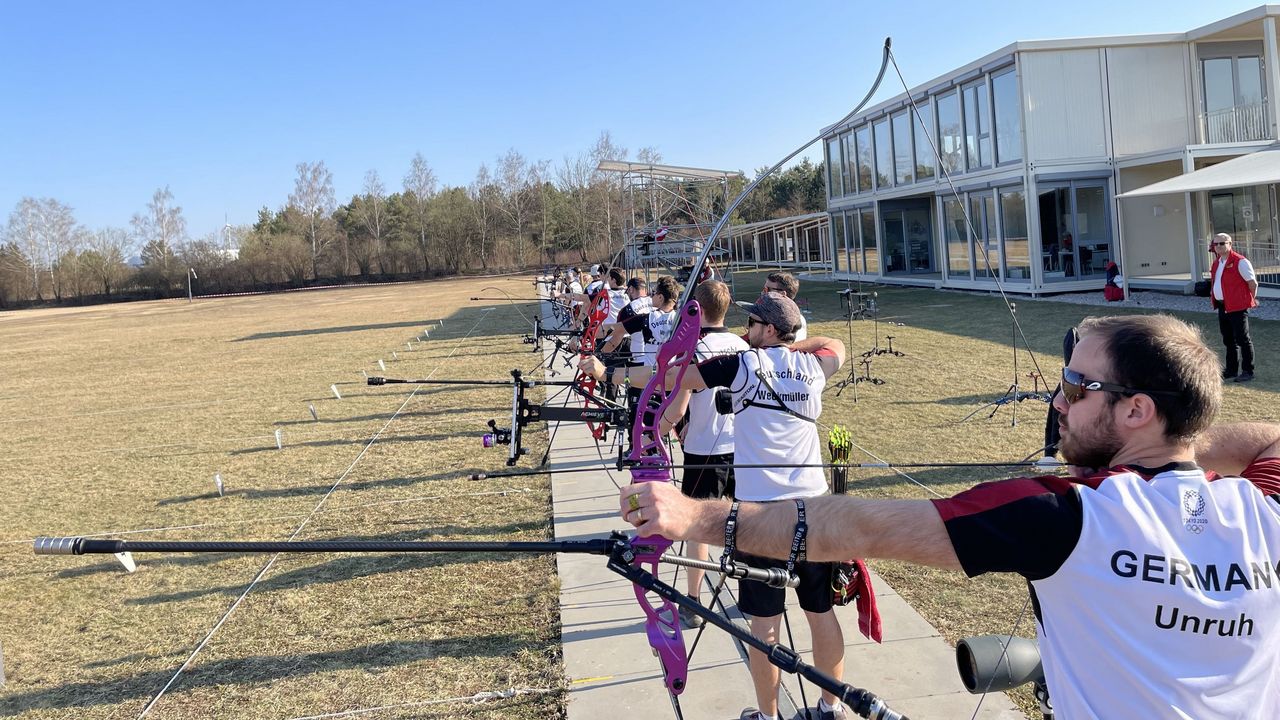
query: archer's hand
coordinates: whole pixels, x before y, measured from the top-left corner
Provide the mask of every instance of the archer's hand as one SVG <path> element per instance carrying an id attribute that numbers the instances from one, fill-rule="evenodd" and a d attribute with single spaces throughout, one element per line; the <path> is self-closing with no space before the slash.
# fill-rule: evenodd
<path id="1" fill-rule="evenodd" d="M 637 528 L 639 537 L 659 535 L 672 540 L 688 539 L 695 522 L 700 502 L 686 496 L 674 484 L 665 482 L 641 482 L 620 488 L 620 513 L 625 520 Z M 638 510 L 632 510 L 632 496 L 636 497 Z"/>
<path id="2" fill-rule="evenodd" d="M 602 361 L 598 358 L 593 356 L 580 359 L 579 369 L 594 377 L 599 381 L 604 380 L 606 369 Z"/>

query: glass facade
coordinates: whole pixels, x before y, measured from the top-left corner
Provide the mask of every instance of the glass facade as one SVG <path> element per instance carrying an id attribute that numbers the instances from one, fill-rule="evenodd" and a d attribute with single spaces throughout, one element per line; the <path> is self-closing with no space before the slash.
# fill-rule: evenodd
<path id="1" fill-rule="evenodd" d="M 860 228 L 861 253 L 864 271 L 865 273 L 874 275 L 880 273 L 879 250 L 879 242 L 876 230 L 876 222 L 874 209 L 869 208 L 861 211 L 859 224 Z"/>
<path id="2" fill-rule="evenodd" d="M 841 135 L 841 144 L 844 160 L 842 175 L 845 184 L 846 194 L 854 194 L 867 189 L 857 185 L 856 159 L 854 153 L 852 132 Z"/>
<path id="3" fill-rule="evenodd" d="M 936 173 L 936 156 L 929 140 L 936 134 L 932 128 L 933 118 L 932 105 L 930 101 L 926 100 L 917 104 L 919 117 L 912 113 L 912 127 L 915 138 L 915 178 L 917 182 L 933 179 Z M 922 121 L 928 129 L 927 134 L 925 129 L 920 126 Z"/>
<path id="4" fill-rule="evenodd" d="M 840 153 L 835 158 L 841 170 L 841 176 L 844 195 L 852 194 L 856 192 L 849 170 L 849 165 L 847 161 L 846 162 L 849 134 L 845 133 L 839 137 L 839 145 Z"/>
<path id="5" fill-rule="evenodd" d="M 872 170 L 873 158 L 870 128 L 864 125 L 855 131 L 855 144 L 859 192 L 866 192 L 873 189 Z"/>
<path id="6" fill-rule="evenodd" d="M 914 152 L 914 144 L 912 138 L 912 125 L 910 116 L 907 109 L 893 115 L 891 120 L 892 126 L 895 178 L 896 184 L 900 185 L 913 183 L 914 178 L 913 158 Z"/>
<path id="7" fill-rule="evenodd" d="M 975 279 L 989 279 L 999 277 L 1002 260 L 1000 255 L 995 210 L 995 202 L 992 193 L 988 191 L 969 195 L 969 210 L 975 236 L 973 240 L 974 274 Z"/>
<path id="8" fill-rule="evenodd" d="M 830 230 L 832 241 L 834 267 L 836 272 L 848 272 L 848 256 L 846 247 L 845 224 L 843 213 L 836 212 L 830 215 Z"/>
<path id="9" fill-rule="evenodd" d="M 944 235 L 947 251 L 947 278 L 967 280 L 971 278 L 971 267 L 969 249 L 969 235 L 961 202 L 953 197 L 943 199 Z"/>
<path id="10" fill-rule="evenodd" d="M 828 190 L 828 197 L 837 198 L 843 195 L 843 187 L 840 169 L 841 168 L 839 138 L 832 138 L 826 142 L 826 163 Z"/>
<path id="11" fill-rule="evenodd" d="M 1029 283 L 1031 278 L 1030 247 L 1026 216 L 1025 193 L 1021 187 L 997 189 L 999 200 L 1005 264 L 1005 279 L 1010 282 Z"/>
<path id="12" fill-rule="evenodd" d="M 1081 180 L 1039 188 L 1038 199 L 1043 267 L 1045 283 L 1061 282 L 1105 275 L 1105 268 L 1112 255 L 1106 180 Z"/>
<path id="13" fill-rule="evenodd" d="M 937 109 L 939 144 L 939 150 L 943 170 L 950 174 L 960 173 L 964 171 L 962 129 L 959 96 L 958 92 L 953 91 L 937 97 Z"/>
<path id="14" fill-rule="evenodd" d="M 887 188 L 892 187 L 893 168 L 892 147 L 889 124 L 888 120 L 881 120 L 873 124 L 875 155 L 876 188 Z"/>
<path id="15" fill-rule="evenodd" d="M 996 164 L 1002 164 L 1022 160 L 1021 117 L 1017 78 L 1015 70 L 1009 70 L 992 76 L 992 93 L 994 109 L 996 140 Z"/>
<path id="16" fill-rule="evenodd" d="M 992 158 L 992 144 L 990 120 L 990 109 L 986 82 L 985 78 L 979 82 L 963 87 L 964 107 L 964 119 L 966 166 L 970 171 L 990 167 Z"/>

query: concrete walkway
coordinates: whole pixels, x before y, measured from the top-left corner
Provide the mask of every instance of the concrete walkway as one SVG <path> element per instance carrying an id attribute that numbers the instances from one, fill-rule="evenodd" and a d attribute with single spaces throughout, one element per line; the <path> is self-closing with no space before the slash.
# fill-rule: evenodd
<path id="1" fill-rule="evenodd" d="M 584 555 L 558 555 L 564 665 L 570 683 L 569 720 L 597 720 L 605 718 L 674 717 L 657 660 L 651 655 L 633 585 L 607 569 L 603 557 Z M 877 576 L 873 581 L 883 622 L 884 642 L 878 645 L 858 634 L 856 610 L 852 607 L 837 608 L 846 639 L 845 682 L 875 692 L 895 710 L 916 719 L 971 717 L 980 699 L 965 692 L 955 669 L 954 651 L 930 625 Z M 691 656 L 687 687 L 679 699 L 685 719 L 736 719 L 743 707 L 756 705 L 744 653 L 728 634 L 708 625 Z M 618 515 L 618 486 L 630 483 L 629 472 L 609 470 L 553 475 L 554 528 L 557 541 L 601 537 L 616 529 L 630 529 Z M 552 424 L 551 466 L 556 469 L 603 465 L 601 455 L 612 461 L 609 447 L 598 447 L 583 423 Z M 792 718 L 807 705 L 816 709 L 819 690 L 805 681 L 803 690 L 795 677 L 784 675 L 780 703 L 783 718 Z M 1025 718 L 1003 694 L 991 693 L 983 701 L 979 718 L 1006 720 Z M 811 659 L 808 626 L 792 597 L 788 613 L 795 643 L 783 639 Z M 734 600 L 737 581 L 730 581 L 721 592 L 725 612 L 745 626 Z M 686 580 L 673 566 L 662 566 L 661 579 L 684 591 Z M 685 647 L 693 647 L 696 631 L 685 631 Z M 707 604 L 712 596 L 709 580 L 701 598 Z"/>

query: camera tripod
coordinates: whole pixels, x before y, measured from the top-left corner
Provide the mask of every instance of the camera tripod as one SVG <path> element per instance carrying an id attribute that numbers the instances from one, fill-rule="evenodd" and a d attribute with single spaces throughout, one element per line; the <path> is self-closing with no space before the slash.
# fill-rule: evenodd
<path id="1" fill-rule="evenodd" d="M 872 292 L 868 307 L 873 320 L 875 341 L 872 349 L 862 353 L 863 357 L 869 358 L 875 356 L 887 354 L 901 357 L 906 355 L 905 353 L 894 349 L 892 343 L 895 336 L 886 334 L 887 348 L 880 348 L 879 343 L 879 306 L 877 301 L 878 293 Z M 903 327 L 904 323 L 886 321 L 888 325 Z"/>
<path id="2" fill-rule="evenodd" d="M 1009 303 L 1012 327 L 1012 354 L 1013 382 L 1002 396 L 977 408 L 963 418 L 960 422 L 966 421 L 990 406 L 991 412 L 987 417 L 991 419 L 1002 406 L 1011 405 L 1011 426 L 1017 426 L 1016 408 L 1018 404 L 1025 400 L 1037 400 L 1048 403 L 1053 400 L 1046 380 L 1037 372 L 1027 373 L 1033 384 L 1033 391 L 1024 391 L 1020 389 L 1019 381 L 1020 377 L 1018 362 L 1018 336 L 1016 316 L 1016 303 Z M 1040 384 L 1045 381 L 1045 387 L 1042 392 Z"/>
<path id="3" fill-rule="evenodd" d="M 849 284 L 845 290 L 837 291 L 844 311 L 848 341 L 848 347 L 852 348 L 854 344 L 852 324 L 855 319 L 865 319 L 874 310 L 874 300 L 867 300 L 875 294 L 862 293 L 859 283 L 859 291 L 855 292 Z M 848 374 L 845 378 L 835 384 L 837 397 L 849 386 L 854 387 L 854 401 L 857 402 L 857 383 L 867 382 L 876 385 L 886 384 L 884 380 L 870 375 L 871 356 L 864 353 L 860 362 L 856 365 L 851 362 Z M 857 366 L 863 366 L 863 374 L 859 376 Z"/>

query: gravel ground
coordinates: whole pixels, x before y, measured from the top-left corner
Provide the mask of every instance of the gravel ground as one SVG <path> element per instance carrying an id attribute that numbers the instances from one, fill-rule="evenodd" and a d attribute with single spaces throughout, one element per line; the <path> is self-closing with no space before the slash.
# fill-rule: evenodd
<path id="1" fill-rule="evenodd" d="M 1172 310 L 1188 312 L 1216 313 L 1211 307 L 1207 298 L 1150 291 L 1132 291 L 1130 299 L 1117 302 L 1107 302 L 1100 291 L 1081 292 L 1035 298 L 1025 297 L 1016 298 L 1018 302 L 1031 301 L 1058 302 L 1086 305 L 1137 308 L 1149 310 Z M 1260 306 L 1250 311 L 1249 315 L 1251 320 L 1280 320 L 1280 300 L 1265 298 L 1260 301 Z"/>

